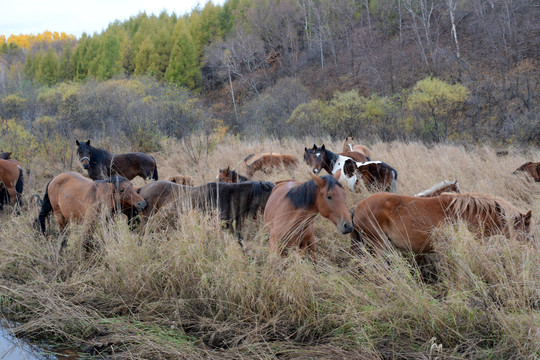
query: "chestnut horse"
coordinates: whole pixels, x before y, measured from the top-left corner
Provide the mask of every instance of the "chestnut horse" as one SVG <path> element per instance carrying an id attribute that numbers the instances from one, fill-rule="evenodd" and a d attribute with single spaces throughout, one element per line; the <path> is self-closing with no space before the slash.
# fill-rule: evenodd
<path id="1" fill-rule="evenodd" d="M 519 172 L 524 172 L 531 176 L 534 180 L 536 182 L 540 182 L 540 162 L 526 162 L 513 172 L 513 174 L 517 174 Z"/>
<path id="2" fill-rule="evenodd" d="M 294 168 L 298 166 L 298 162 L 297 158 L 292 155 L 283 154 L 275 153 L 260 153 L 256 154 L 250 154 L 243 160 L 247 168 L 247 177 L 252 178 L 255 173 L 260 170 L 266 173 L 274 168 L 281 166 L 286 167 Z"/>
<path id="3" fill-rule="evenodd" d="M 478 235 L 490 236 L 499 233 L 509 236 L 513 235 L 520 240 L 526 239 L 526 234 L 530 232 L 531 211 L 524 213 L 502 199 L 484 194 L 464 194 L 444 193 L 436 197 L 430 197 L 424 198 L 384 193 L 376 193 L 359 202 L 355 207 L 353 218 L 354 230 L 351 236 L 353 250 L 357 250 L 363 239 L 373 249 L 380 253 L 389 243 L 402 250 L 410 250 L 417 254 L 428 253 L 434 251 L 432 232 L 435 228 L 460 219 L 466 221 L 473 231 Z"/>
<path id="4" fill-rule="evenodd" d="M 355 137 L 349 137 L 347 136 L 344 142 L 342 151 L 343 153 L 348 152 L 359 152 L 361 153 L 369 159 L 371 159 L 371 153 L 369 149 L 366 146 L 362 145 L 354 145 L 353 143 L 355 139 L 353 138 Z"/>
<path id="5" fill-rule="evenodd" d="M 312 149 L 305 148 L 304 157 L 305 162 L 313 169 L 313 173 L 319 174 L 322 169 L 326 170 L 330 174 L 337 174 L 339 169 L 339 181 L 346 181 L 348 186 L 352 190 L 354 190 L 355 180 L 349 180 L 345 175 L 343 171 L 343 167 L 347 159 L 351 159 L 357 162 L 364 162 L 368 161 L 368 158 L 359 152 L 347 152 L 339 154 L 336 154 L 326 149 L 324 144 L 319 148 L 314 144 Z"/>
<path id="6" fill-rule="evenodd" d="M 45 220 L 52 210 L 56 216 L 60 229 L 64 230 L 68 223 L 72 221 L 81 222 L 86 219 L 95 217 L 100 206 L 104 206 L 108 214 L 117 209 L 117 203 L 121 208 L 131 206 L 141 210 L 146 207 L 146 202 L 135 190 L 130 181 L 120 176 L 116 175 L 109 179 L 92 181 L 75 172 L 66 172 L 58 175 L 47 184 L 38 219 L 43 235 L 46 231 Z M 62 242 L 61 249 L 65 246 L 67 239 Z"/>
<path id="7" fill-rule="evenodd" d="M 3 204 L 10 204 L 20 206 L 22 205 L 22 195 L 24 182 L 23 179 L 23 172 L 20 166 L 18 166 L 15 162 L 10 160 L 0 159 L 0 209 L 3 209 Z"/>
<path id="8" fill-rule="evenodd" d="M 345 203 L 345 192 L 341 184 L 333 177 L 329 175 L 321 177 L 312 175 L 313 179 L 303 184 L 294 180 L 280 183 L 276 186 L 267 202 L 264 217 L 265 226 L 270 233 L 269 246 L 271 251 L 284 256 L 289 248 L 299 249 L 302 254 L 308 251 L 313 259 L 315 254 L 314 221 L 319 212 L 323 217 L 330 219 L 340 230 L 344 234 L 350 233 L 352 229 L 350 212 Z"/>
<path id="9" fill-rule="evenodd" d="M 240 174 L 235 170 L 230 169 L 230 167 L 225 168 L 227 169 L 220 169 L 218 174 L 217 179 L 220 182 L 231 183 L 238 183 L 243 182 L 250 181 L 250 179 Z"/>
<path id="10" fill-rule="evenodd" d="M 158 181 L 158 176 L 156 160 L 151 156 L 141 152 L 136 152 L 121 154 L 114 154 L 102 149 L 96 148 L 90 145 L 90 140 L 83 142 L 76 140 L 77 152 L 84 169 L 88 170 L 88 176 L 94 180 L 106 178 L 110 177 L 114 175 L 119 175 L 130 180 L 137 176 L 147 179 L 152 178 Z"/>
<path id="11" fill-rule="evenodd" d="M 12 158 L 11 159 L 12 152 L 0 152 L 0 159 L 8 160 L 20 166 L 20 162 Z"/>
<path id="12" fill-rule="evenodd" d="M 186 175 L 178 175 L 174 176 L 171 176 L 166 180 L 177 184 L 189 186 L 194 186 L 194 184 L 193 180 L 190 176 Z"/>
<path id="13" fill-rule="evenodd" d="M 416 197 L 433 197 L 438 196 L 443 193 L 446 192 L 460 193 L 460 191 L 457 180 L 452 182 L 447 180 L 444 180 L 428 189 L 414 195 Z"/>
<path id="14" fill-rule="evenodd" d="M 389 165 L 381 161 L 356 162 L 351 159 L 346 159 L 343 168 L 343 172 L 347 178 L 347 183 L 353 181 L 356 186 L 359 180 L 362 180 L 366 186 L 372 190 L 382 190 L 395 193 L 396 192 L 398 172 Z"/>
<path id="15" fill-rule="evenodd" d="M 154 214 L 160 209 L 170 204 L 183 208 L 189 209 L 193 208 L 205 211 L 218 209 L 220 218 L 225 222 L 225 226 L 240 237 L 240 233 L 245 217 L 256 215 L 259 209 L 263 209 L 274 187 L 271 182 L 255 182 L 251 181 L 236 184 L 218 183 L 213 182 L 200 186 L 185 186 L 166 181 L 160 180 L 142 186 L 137 192 L 147 201 L 148 206 L 139 212 L 145 219 Z M 130 219 L 133 215 L 129 208 L 125 213 Z"/>

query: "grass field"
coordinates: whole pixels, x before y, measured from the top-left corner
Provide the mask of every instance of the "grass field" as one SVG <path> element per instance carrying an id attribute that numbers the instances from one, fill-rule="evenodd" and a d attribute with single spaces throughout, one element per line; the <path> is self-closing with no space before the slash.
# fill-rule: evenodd
<path id="1" fill-rule="evenodd" d="M 202 214 L 194 211 L 157 218 L 138 232 L 130 232 L 124 218 L 101 219 L 92 234 L 97 250 L 88 256 L 81 246 L 86 224 L 71 226 L 64 235 L 59 232 L 54 215 L 50 217 L 48 238 L 41 236 L 32 225 L 39 209 L 28 200 L 35 193 L 43 194 L 46 183 L 64 168 L 37 160 L 22 166 L 30 171 L 25 183 L 25 206 L 20 216 L 14 216 L 9 208 L 0 213 L 0 307 L 21 324 L 18 334 L 78 348 L 94 355 L 105 354 L 114 358 L 176 359 L 180 358 L 251 359 L 295 358 L 354 359 L 535 359 L 540 357 L 540 249 L 536 242 L 521 243 L 498 236 L 478 240 L 460 224 L 437 231 L 437 253 L 429 256 L 429 265 L 438 277 L 427 281 L 410 255 L 392 251 L 383 257 L 349 255 L 350 237 L 342 235 L 329 220 L 316 218 L 317 262 L 293 254 L 283 259 L 269 253 L 262 217 L 249 221 L 244 231 L 245 247 L 242 251 L 235 237 L 223 231 L 215 214 Z M 540 160 L 539 149 L 510 149 L 506 156 L 497 157 L 495 149 L 485 146 L 436 145 L 430 148 L 418 143 L 368 143 L 375 159 L 386 161 L 399 172 L 397 193 L 415 194 L 445 179 L 458 180 L 462 192 L 481 192 L 503 197 L 522 210 L 533 210 L 532 234 L 540 240 L 540 185 L 511 174 L 522 162 Z M 302 164 L 294 171 L 281 170 L 268 175 L 257 173 L 255 178 L 273 181 L 291 178 L 310 180 L 310 170 L 302 161 L 304 146 L 312 147 L 313 139 L 281 141 L 244 142 L 229 136 L 198 163 L 189 163 L 185 145 L 168 141 L 156 156 L 161 179 L 178 173 L 191 175 L 198 186 L 215 179 L 219 168 L 230 166 L 245 174 L 242 158 L 253 152 L 277 152 L 297 155 Z M 346 192 L 349 207 L 369 195 L 368 191 Z M 342 142 L 325 140 L 326 148 L 340 152 Z M 68 236 L 68 248 L 58 257 L 61 238 Z M 83 172 L 79 163 L 73 169 Z"/>

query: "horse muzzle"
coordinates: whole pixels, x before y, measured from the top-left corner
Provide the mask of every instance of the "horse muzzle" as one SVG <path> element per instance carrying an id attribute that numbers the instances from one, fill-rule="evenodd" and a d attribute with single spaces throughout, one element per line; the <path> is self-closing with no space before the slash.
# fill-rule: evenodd
<path id="1" fill-rule="evenodd" d="M 348 234 L 352 232 L 353 228 L 352 224 L 350 222 L 346 222 L 339 226 L 339 228 L 343 235 L 344 234 Z"/>
<path id="2" fill-rule="evenodd" d="M 314 174 L 318 174 L 320 171 L 320 169 L 314 168 L 313 171 Z"/>
<path id="3" fill-rule="evenodd" d="M 136 209 L 138 210 L 142 210 L 143 209 L 147 206 L 147 202 L 144 200 L 140 200 L 142 201 L 138 201 L 136 205 Z"/>

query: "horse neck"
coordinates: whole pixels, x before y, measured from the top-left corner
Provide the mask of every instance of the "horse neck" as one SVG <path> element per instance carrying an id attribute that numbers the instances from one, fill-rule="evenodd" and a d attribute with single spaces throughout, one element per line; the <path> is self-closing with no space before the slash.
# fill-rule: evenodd
<path id="1" fill-rule="evenodd" d="M 338 155 L 328 150 L 325 150 L 325 160 L 323 166 L 323 167 L 328 173 L 332 174 L 333 168 L 338 158 Z"/>
<path id="2" fill-rule="evenodd" d="M 112 208 L 114 207 L 116 202 L 115 199 L 115 193 L 114 184 L 104 181 L 94 182 L 95 194 L 95 198 L 96 202 L 100 202 L 104 203 L 107 207 Z"/>
<path id="3" fill-rule="evenodd" d="M 111 153 L 104 149 L 102 149 L 91 147 L 91 158 L 92 158 L 94 162 L 102 162 L 109 163 L 111 162 L 114 155 L 114 154 Z"/>

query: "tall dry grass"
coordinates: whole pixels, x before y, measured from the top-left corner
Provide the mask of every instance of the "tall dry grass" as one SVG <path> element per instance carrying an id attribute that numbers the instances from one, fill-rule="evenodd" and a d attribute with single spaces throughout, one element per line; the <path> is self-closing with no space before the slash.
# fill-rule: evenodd
<path id="1" fill-rule="evenodd" d="M 436 278 L 427 279 L 411 255 L 392 251 L 381 258 L 368 253 L 354 257 L 349 254 L 350 238 L 341 235 L 332 223 L 319 217 L 316 221 L 317 259 L 315 263 L 294 254 L 282 259 L 268 252 L 268 237 L 260 217 L 249 221 L 244 231 L 245 248 L 241 250 L 235 237 L 222 230 L 216 214 L 203 214 L 193 211 L 167 216 L 136 232 L 130 231 L 123 217 L 101 218 L 92 233 L 96 249 L 91 255 L 82 250 L 86 225 L 73 225 L 62 235 L 51 215 L 50 236 L 43 238 L 32 225 L 38 209 L 30 204 L 19 217 L 5 211 L 0 216 L 0 306 L 21 323 L 19 334 L 73 346 L 97 355 L 102 354 L 116 358 L 232 358 L 319 358 L 394 359 L 537 358 L 540 354 L 540 251 L 536 243 L 521 243 L 498 236 L 479 240 L 459 224 L 438 230 L 438 254 L 429 256 Z M 383 160 L 398 170 L 398 193 L 414 194 L 444 179 L 458 180 L 463 191 L 484 192 L 500 196 L 522 209 L 533 209 L 533 234 L 539 239 L 540 185 L 510 174 L 523 162 L 540 158 L 539 150 L 512 150 L 507 156 L 497 157 L 493 148 L 440 145 L 429 148 L 419 143 L 379 143 L 369 144 L 375 159 Z M 179 173 L 191 175 L 198 184 L 214 180 L 220 167 L 230 166 L 244 173 L 243 158 L 253 152 L 268 151 L 295 154 L 302 160 L 304 146 L 311 147 L 314 139 L 252 142 L 228 138 L 198 164 L 189 164 L 180 143 L 164 142 L 162 152 L 155 154 L 161 179 Z M 33 161 L 24 199 L 43 189 L 51 174 L 40 169 L 54 166 Z M 258 172 L 255 177 L 273 181 L 293 177 L 303 181 L 310 178 L 309 168 L 303 163 L 295 170 L 282 170 L 266 175 Z M 370 194 L 347 192 L 350 207 Z M 343 144 L 323 139 L 327 148 L 339 150 Z M 64 236 L 69 244 L 60 257 L 57 252 Z"/>

